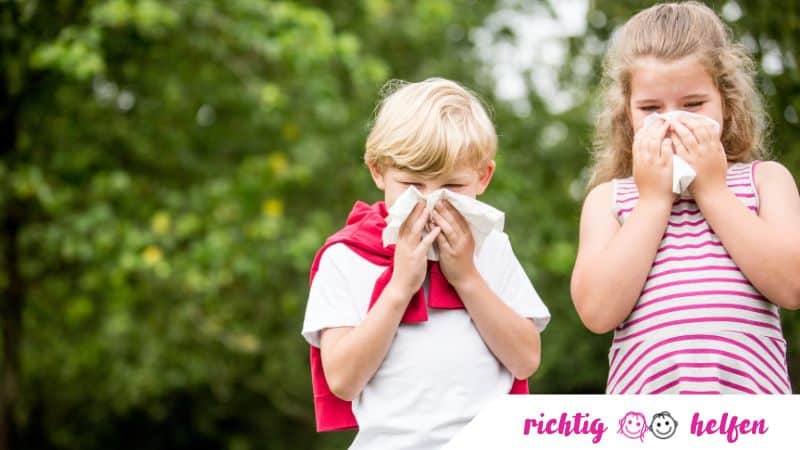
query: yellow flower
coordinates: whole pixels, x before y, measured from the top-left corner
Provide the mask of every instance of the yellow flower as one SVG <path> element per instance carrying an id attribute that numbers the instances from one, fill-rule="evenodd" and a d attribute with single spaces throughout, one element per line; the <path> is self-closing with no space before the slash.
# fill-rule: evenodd
<path id="1" fill-rule="evenodd" d="M 268 159 L 268 164 L 270 168 L 276 175 L 280 175 L 284 173 L 288 166 L 288 162 L 285 156 L 281 153 L 275 153 L 270 155 Z"/>
<path id="2" fill-rule="evenodd" d="M 161 261 L 163 257 L 163 253 L 159 247 L 154 245 L 148 245 L 141 254 L 145 262 L 150 265 L 153 265 Z"/>
<path id="3" fill-rule="evenodd" d="M 262 212 L 268 217 L 273 218 L 277 218 L 282 216 L 284 211 L 284 205 L 282 200 L 277 198 L 271 198 L 266 200 L 262 204 Z"/>
<path id="4" fill-rule="evenodd" d="M 264 105 L 270 108 L 275 108 L 280 106 L 282 102 L 283 97 L 282 93 L 280 89 L 277 85 L 270 83 L 266 83 L 262 88 L 260 92 L 260 99 Z"/>
<path id="5" fill-rule="evenodd" d="M 392 5 L 390 1 L 384 0 L 368 0 L 365 4 L 370 18 L 374 17 L 377 18 L 384 18 L 391 14 L 392 9 Z"/>
<path id="6" fill-rule="evenodd" d="M 249 333 L 240 333 L 229 337 L 229 345 L 235 349 L 245 353 L 253 353 L 259 350 L 261 346 L 257 337 Z"/>
<path id="7" fill-rule="evenodd" d="M 171 219 L 169 215 L 165 212 L 158 212 L 152 217 L 151 222 L 151 228 L 154 233 L 159 235 L 167 233 L 169 231 L 171 224 Z"/>

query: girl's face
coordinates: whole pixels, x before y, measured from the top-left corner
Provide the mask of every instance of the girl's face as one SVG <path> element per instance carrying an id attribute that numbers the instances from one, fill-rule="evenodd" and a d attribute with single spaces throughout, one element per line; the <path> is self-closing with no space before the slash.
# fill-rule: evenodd
<path id="1" fill-rule="evenodd" d="M 704 115 L 716 120 L 722 127 L 723 121 L 723 113 L 720 93 L 707 71 L 695 58 L 689 57 L 673 61 L 667 61 L 652 57 L 645 57 L 638 60 L 631 74 L 630 87 L 629 113 L 634 132 L 638 131 L 643 124 L 645 117 L 653 113 L 664 113 L 676 110 L 682 110 Z"/>

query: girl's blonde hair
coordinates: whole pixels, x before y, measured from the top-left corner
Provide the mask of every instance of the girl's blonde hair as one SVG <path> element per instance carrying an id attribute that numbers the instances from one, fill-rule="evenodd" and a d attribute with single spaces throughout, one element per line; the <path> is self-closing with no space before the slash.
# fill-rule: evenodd
<path id="1" fill-rule="evenodd" d="M 638 58 L 653 57 L 666 61 L 675 61 L 689 56 L 696 57 L 710 75 L 721 95 L 723 118 L 721 141 L 730 162 L 747 162 L 765 157 L 765 136 L 768 123 L 760 96 L 755 86 L 755 65 L 744 46 L 733 41 L 732 33 L 712 9 L 696 1 L 655 5 L 636 14 L 616 34 L 603 63 L 603 79 L 601 85 L 602 109 L 597 120 L 594 142 L 593 164 L 588 189 L 615 178 L 629 177 L 632 173 L 632 147 L 634 134 L 629 113 L 631 74 Z"/>
<path id="2" fill-rule="evenodd" d="M 497 145 L 497 138 L 494 127 L 486 110 L 476 95 L 454 81 L 439 78 L 431 78 L 413 84 L 395 80 L 385 84 L 383 91 L 388 94 L 379 105 L 378 113 L 366 141 L 365 162 L 382 172 L 390 166 L 432 177 L 448 173 L 460 164 L 467 163 L 479 170 L 494 157 Z"/>

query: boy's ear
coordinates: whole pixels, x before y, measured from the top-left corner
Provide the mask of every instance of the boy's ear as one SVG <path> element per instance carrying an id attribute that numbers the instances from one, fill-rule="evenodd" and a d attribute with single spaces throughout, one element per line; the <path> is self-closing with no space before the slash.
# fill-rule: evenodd
<path id="1" fill-rule="evenodd" d="M 372 164 L 368 164 L 369 170 L 374 182 L 378 188 L 382 191 L 385 189 L 385 183 L 383 174 Z"/>
<path id="2" fill-rule="evenodd" d="M 496 168 L 496 164 L 494 160 L 490 160 L 480 172 L 480 176 L 478 190 L 477 195 L 481 195 L 485 191 L 489 184 L 491 180 Z"/>

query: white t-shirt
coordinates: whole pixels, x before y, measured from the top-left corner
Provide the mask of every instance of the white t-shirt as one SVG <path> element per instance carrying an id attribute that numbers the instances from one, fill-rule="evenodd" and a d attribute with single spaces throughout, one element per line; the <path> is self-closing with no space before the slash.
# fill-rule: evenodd
<path id="1" fill-rule="evenodd" d="M 510 391 L 514 377 L 493 355 L 480 336 L 466 309 L 428 309 L 428 322 L 400 324 L 389 351 L 376 373 L 351 404 L 360 429 L 349 450 L 416 450 L 441 448 L 491 400 Z M 386 269 L 362 258 L 343 244 L 335 244 L 327 249 L 320 260 L 319 269 L 311 286 L 302 334 L 311 345 L 319 347 L 320 331 L 326 328 L 357 325 L 365 318 L 376 279 Z M 486 239 L 475 259 L 477 269 L 493 291 L 519 315 L 532 319 L 541 333 L 550 319 L 548 310 L 541 300 L 514 254 L 507 235 L 494 230 Z"/>

